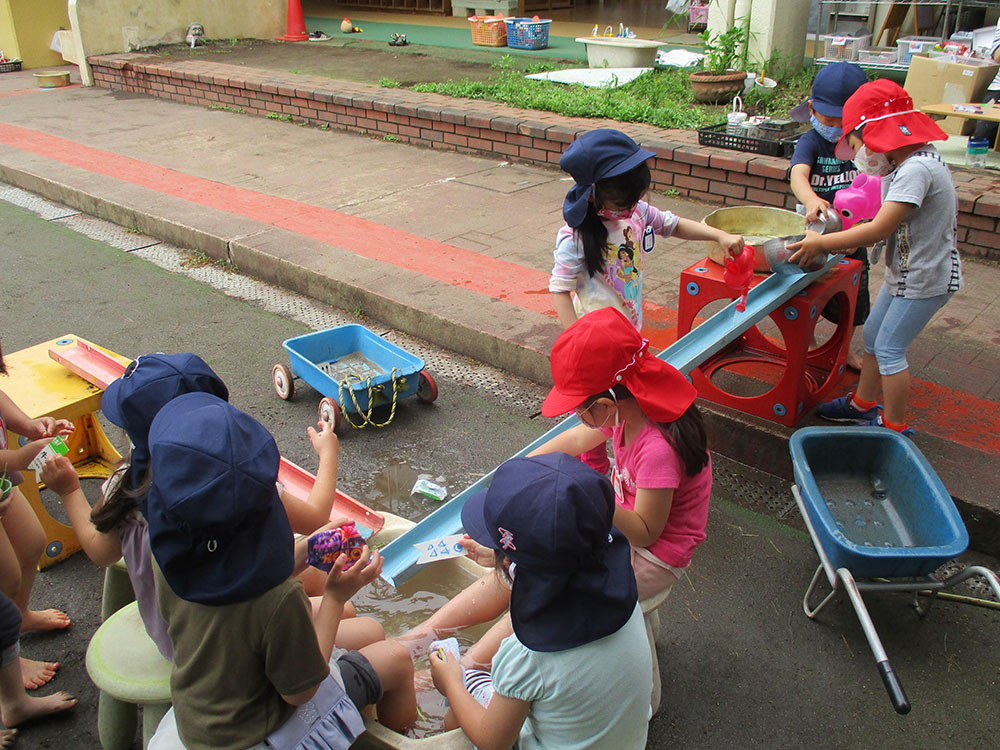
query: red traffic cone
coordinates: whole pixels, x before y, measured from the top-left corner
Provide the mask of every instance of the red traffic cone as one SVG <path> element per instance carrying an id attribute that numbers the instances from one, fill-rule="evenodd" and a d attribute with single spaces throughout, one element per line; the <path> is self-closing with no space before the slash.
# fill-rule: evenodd
<path id="1" fill-rule="evenodd" d="M 298 41 L 305 41 L 309 39 L 305 26 L 303 12 L 301 6 L 301 0 L 288 0 L 287 18 L 286 27 L 286 35 L 281 37 L 277 37 L 276 40 L 293 42 Z"/>

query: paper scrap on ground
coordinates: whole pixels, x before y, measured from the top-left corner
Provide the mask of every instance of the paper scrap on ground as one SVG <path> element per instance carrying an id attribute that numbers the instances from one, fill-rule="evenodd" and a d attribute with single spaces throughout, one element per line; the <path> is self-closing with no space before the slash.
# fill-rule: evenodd
<path id="1" fill-rule="evenodd" d="M 694 52 L 682 49 L 673 49 L 669 51 L 658 50 L 655 60 L 656 64 L 663 66 L 684 67 L 692 67 L 698 64 L 704 58 L 704 54 Z"/>
<path id="2" fill-rule="evenodd" d="M 579 68 L 556 71 L 552 71 L 527 75 L 526 78 L 556 82 L 568 84 L 578 83 L 588 87 L 599 88 L 615 88 L 629 83 L 652 69 L 650 68 Z"/>
<path id="3" fill-rule="evenodd" d="M 421 554 L 416 564 L 422 564 L 466 555 L 466 550 L 458 542 L 463 538 L 463 534 L 455 534 L 413 545 Z"/>

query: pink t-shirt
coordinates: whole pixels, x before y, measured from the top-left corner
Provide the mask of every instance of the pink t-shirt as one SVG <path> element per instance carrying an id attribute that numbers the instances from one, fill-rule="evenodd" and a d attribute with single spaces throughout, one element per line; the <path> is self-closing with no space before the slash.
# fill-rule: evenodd
<path id="1" fill-rule="evenodd" d="M 624 425 L 610 428 L 615 464 L 612 478 L 617 502 L 627 509 L 634 510 L 637 488 L 650 489 L 674 489 L 673 500 L 666 524 L 659 538 L 646 549 L 670 566 L 683 567 L 690 563 L 695 548 L 704 540 L 712 483 L 711 461 L 696 475 L 688 477 L 680 457 L 660 431 L 651 423 L 647 423 L 629 445 L 624 445 Z"/>

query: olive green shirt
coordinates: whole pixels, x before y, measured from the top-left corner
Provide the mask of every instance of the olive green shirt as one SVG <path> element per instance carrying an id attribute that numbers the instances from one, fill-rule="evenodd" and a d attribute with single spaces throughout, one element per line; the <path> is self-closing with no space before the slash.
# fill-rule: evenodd
<path id="1" fill-rule="evenodd" d="M 296 709 L 280 697 L 300 693 L 320 684 L 330 671 L 320 651 L 313 626 L 309 602 L 300 582 L 291 578 L 256 598 L 233 605 L 211 606 L 182 600 L 171 590 L 158 566 L 154 564 L 157 599 L 174 647 L 174 664 L 170 684 L 179 736 L 188 750 L 244 750 L 265 738 L 289 719 Z"/>

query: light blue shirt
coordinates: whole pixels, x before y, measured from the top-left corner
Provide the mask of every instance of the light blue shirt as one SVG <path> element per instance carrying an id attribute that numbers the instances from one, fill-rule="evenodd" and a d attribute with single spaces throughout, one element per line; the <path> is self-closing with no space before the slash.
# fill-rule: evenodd
<path id="1" fill-rule="evenodd" d="M 615 633 L 580 647 L 558 652 L 539 652 L 528 649 L 513 634 L 502 642 L 491 664 L 495 690 L 500 695 L 532 702 L 518 742 L 518 750 L 642 750 L 646 743 L 652 685 L 651 656 L 641 611 L 637 604 L 629 621 Z"/>

